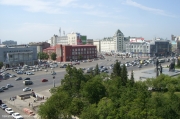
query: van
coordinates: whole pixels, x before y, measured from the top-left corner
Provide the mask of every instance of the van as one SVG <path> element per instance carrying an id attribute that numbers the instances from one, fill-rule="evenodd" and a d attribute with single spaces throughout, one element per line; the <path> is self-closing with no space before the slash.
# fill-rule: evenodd
<path id="1" fill-rule="evenodd" d="M 24 82 L 23 80 L 24 85 L 32 85 L 33 83 L 33 82 L 29 80 L 25 80 Z"/>

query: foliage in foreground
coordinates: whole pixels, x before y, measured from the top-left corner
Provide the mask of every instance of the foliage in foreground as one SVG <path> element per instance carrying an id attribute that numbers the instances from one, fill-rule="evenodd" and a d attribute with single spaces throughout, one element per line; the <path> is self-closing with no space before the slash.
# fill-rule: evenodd
<path id="1" fill-rule="evenodd" d="M 61 83 L 61 86 L 55 89 L 52 95 L 45 103 L 41 105 L 38 112 L 40 116 L 44 119 L 70 119 L 72 115 L 80 118 L 81 119 L 180 119 L 180 105 L 179 96 L 175 93 L 180 90 L 180 83 L 179 79 L 180 77 L 174 78 L 165 75 L 161 75 L 155 79 L 149 79 L 144 82 L 139 81 L 134 83 L 133 72 L 131 74 L 131 79 L 127 79 L 127 72 L 126 67 L 121 67 L 115 66 L 115 67 L 111 76 L 104 74 L 95 73 L 94 75 L 85 75 L 81 69 L 72 68 L 68 66 L 66 70 L 67 73 Z M 152 90 L 148 90 L 151 86 Z M 116 64 L 119 65 L 119 63 Z"/>

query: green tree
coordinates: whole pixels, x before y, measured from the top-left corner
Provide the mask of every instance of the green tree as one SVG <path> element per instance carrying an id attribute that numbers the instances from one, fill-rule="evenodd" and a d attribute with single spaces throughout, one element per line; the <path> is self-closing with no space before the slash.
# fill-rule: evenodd
<path id="1" fill-rule="evenodd" d="M 43 52 L 39 52 L 38 54 L 38 58 L 41 60 L 47 59 L 46 60 L 50 57 L 49 56 L 48 54 Z"/>
<path id="2" fill-rule="evenodd" d="M 124 63 L 123 66 L 121 73 L 122 83 L 124 85 L 126 85 L 128 78 L 128 74 L 127 69 Z"/>
<path id="3" fill-rule="evenodd" d="M 121 74 L 121 71 L 120 62 L 116 61 L 116 63 L 114 65 L 113 70 L 113 74 L 112 72 L 113 76 L 119 76 L 120 78 Z"/>
<path id="4" fill-rule="evenodd" d="M 114 110 L 114 105 L 111 99 L 109 99 L 106 97 L 105 97 L 101 99 L 98 104 L 97 111 L 98 116 L 99 114 L 99 119 L 115 119 L 116 117 L 115 108 Z"/>
<path id="5" fill-rule="evenodd" d="M 70 105 L 72 100 L 66 92 L 61 90 L 62 91 L 59 91 L 51 96 L 45 103 L 40 105 L 39 107 L 38 114 L 42 117 L 40 118 L 47 119 L 67 119 L 71 117 L 72 116 L 68 109 L 69 109 Z"/>
<path id="6" fill-rule="evenodd" d="M 105 86 L 102 84 L 102 82 L 99 77 L 96 77 L 90 80 L 86 83 L 85 84 L 83 88 L 83 95 L 91 104 L 95 103 L 97 104 L 100 99 L 105 96 L 106 92 Z"/>
<path id="7" fill-rule="evenodd" d="M 3 62 L 0 62 L 0 70 L 3 66 Z"/>
<path id="8" fill-rule="evenodd" d="M 55 61 L 56 59 L 56 55 L 57 57 L 56 53 L 52 53 L 51 55 L 51 59 Z"/>
<path id="9" fill-rule="evenodd" d="M 99 75 L 100 73 L 99 69 L 98 64 L 97 64 L 94 71 L 94 75 Z"/>
<path id="10" fill-rule="evenodd" d="M 82 86 L 82 84 L 85 84 L 82 82 L 86 82 L 86 78 L 83 74 L 83 71 L 80 69 L 76 69 L 76 67 L 71 67 L 68 65 L 66 69 L 67 74 L 65 74 L 64 79 L 62 79 L 61 83 L 63 90 L 66 90 L 69 94 L 70 95 L 74 97 L 78 97 L 80 96 L 79 93 L 80 95 L 80 90 Z"/>
<path id="11" fill-rule="evenodd" d="M 131 72 L 130 85 L 133 86 L 134 84 L 134 74 L 132 69 Z"/>
<path id="12" fill-rule="evenodd" d="M 84 108 L 80 116 L 81 119 L 99 119 L 99 117 L 97 113 L 97 111 L 96 104 L 91 104 L 93 105 L 88 105 L 88 106 Z"/>
<path id="13" fill-rule="evenodd" d="M 81 112 L 83 109 L 84 105 L 81 99 L 76 97 L 74 97 L 71 102 L 69 109 L 71 114 L 75 116 L 80 116 Z"/>

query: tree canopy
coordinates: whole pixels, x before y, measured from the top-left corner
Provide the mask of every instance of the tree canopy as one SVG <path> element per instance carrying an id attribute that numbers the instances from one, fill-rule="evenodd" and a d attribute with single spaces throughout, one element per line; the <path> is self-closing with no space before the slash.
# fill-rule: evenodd
<path id="1" fill-rule="evenodd" d="M 46 60 L 50 57 L 49 56 L 48 54 L 43 52 L 39 52 L 38 54 L 38 58 L 41 60 Z"/>
<path id="2" fill-rule="evenodd" d="M 52 53 L 51 55 L 51 59 L 55 61 L 56 59 L 57 54 L 56 53 Z"/>
<path id="3" fill-rule="evenodd" d="M 61 86 L 60 86 L 53 90 L 52 96 L 43 104 L 39 107 L 38 114 L 44 119 L 69 119 L 73 116 L 77 116 L 81 119 L 180 119 L 180 84 L 179 77 L 173 78 L 163 74 L 156 78 L 147 79 L 146 81 L 134 81 L 133 72 L 132 70 L 131 74 L 131 78 L 129 80 L 127 74 L 127 70 L 125 66 L 120 67 L 120 63 L 115 62 L 117 63 L 114 65 L 113 74 L 110 76 L 104 74 L 100 74 L 91 76 L 83 73 L 82 69 L 78 69 L 68 66 L 65 71 L 67 72 L 61 82 Z"/>

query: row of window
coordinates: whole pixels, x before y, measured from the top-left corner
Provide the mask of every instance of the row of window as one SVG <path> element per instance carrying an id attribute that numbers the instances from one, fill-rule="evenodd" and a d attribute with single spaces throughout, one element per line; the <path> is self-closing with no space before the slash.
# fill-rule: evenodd
<path id="1" fill-rule="evenodd" d="M 73 48 L 72 51 L 87 51 L 85 50 L 89 51 L 87 50 L 92 50 L 92 51 L 97 49 L 95 48 Z"/>
<path id="2" fill-rule="evenodd" d="M 140 50 L 126 50 L 126 52 L 148 52 L 150 50 L 142 50 L 144 51 Z"/>
<path id="3" fill-rule="evenodd" d="M 83 51 L 85 52 L 81 51 L 73 51 L 72 54 L 93 54 L 98 52 L 96 51 Z"/>

